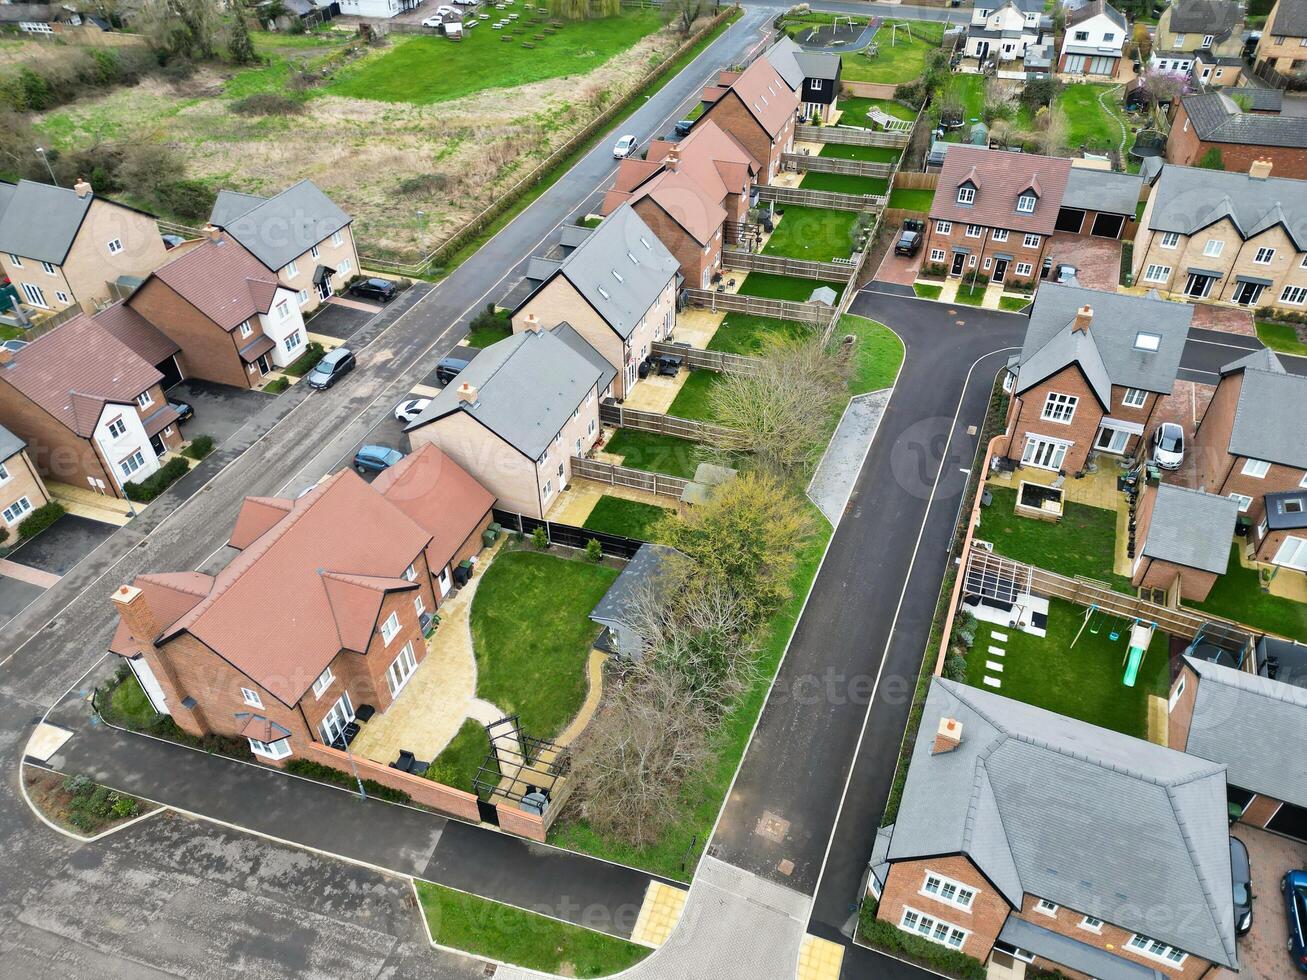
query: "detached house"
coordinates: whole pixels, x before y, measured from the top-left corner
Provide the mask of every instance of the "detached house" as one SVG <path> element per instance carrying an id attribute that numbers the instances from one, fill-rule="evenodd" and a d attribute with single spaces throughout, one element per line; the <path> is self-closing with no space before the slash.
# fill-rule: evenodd
<path id="1" fill-rule="evenodd" d="M 76 306 L 88 314 L 110 299 L 112 286 L 122 277 L 140 278 L 165 261 L 166 249 L 152 215 L 96 195 L 89 183 L 80 179 L 72 189 L 23 180 L 15 184 L 0 184 L 0 268 L 28 306 L 55 313 Z"/>
<path id="2" fill-rule="evenodd" d="M 1268 161 L 1277 176 L 1301 179 L 1307 176 L 1307 118 L 1261 112 L 1247 112 L 1229 96 L 1221 92 L 1183 96 L 1175 106 L 1166 152 L 1166 162 L 1183 166 L 1198 165 L 1212 151 L 1218 152 L 1222 168 L 1235 171 L 1249 172 L 1257 161 Z"/>
<path id="3" fill-rule="evenodd" d="M 613 397 L 623 400 L 637 381 L 639 366 L 650 353 L 651 343 L 669 338 L 674 327 L 679 262 L 629 204 L 622 204 L 561 262 L 557 269 L 511 313 L 514 332 L 542 326 L 548 329 L 566 321 L 616 370 Z"/>
<path id="4" fill-rule="evenodd" d="M 296 293 L 282 283 L 234 239 L 214 229 L 210 238 L 153 272 L 124 304 L 179 344 L 183 375 L 245 388 L 257 387 L 274 367 L 286 367 L 304 351 L 307 335 Z"/>
<path id="5" fill-rule="evenodd" d="M 1007 440 L 1003 455 L 1016 464 L 1069 472 L 1082 471 L 1091 452 L 1130 454 L 1151 429 L 1158 401 L 1172 391 L 1193 312 L 1191 305 L 1046 283 L 1039 291 L 1031 308 L 1025 340 L 1015 366 L 1016 377 L 1007 420 Z"/>
<path id="6" fill-rule="evenodd" d="M 534 321 L 521 331 L 484 349 L 458 376 L 458 384 L 449 384 L 406 429 L 415 448 L 433 443 L 497 497 L 502 508 L 540 520 L 571 477 L 571 458 L 586 454 L 600 436 L 599 401 L 610 394 L 616 372 L 612 365 L 566 322 L 545 331 Z"/>
<path id="7" fill-rule="evenodd" d="M 1051 19 L 1044 14 L 1043 4 L 1037 0 L 1009 0 L 996 6 L 982 3 L 974 7 L 964 42 L 964 57 L 977 61 L 976 71 L 983 71 L 986 62 L 992 61 L 999 73 L 1018 70 L 1029 49 L 1043 43 L 1044 32 L 1051 29 Z"/>
<path id="8" fill-rule="evenodd" d="M 790 87 L 800 95 L 802 118 L 830 124 L 838 107 L 842 62 L 841 56 L 829 52 L 805 50 L 788 36 L 782 36 L 764 55 Z"/>
<path id="9" fill-rule="evenodd" d="M 706 107 L 696 128 L 709 119 L 735 139 L 759 163 L 758 182 L 769 184 L 780 170 L 783 154 L 792 151 L 795 127 L 800 105 L 800 93 L 790 86 L 766 57 L 760 57 L 742 72 L 721 71 L 716 84 L 706 87 L 701 97 Z"/>
<path id="10" fill-rule="evenodd" d="M 1128 26 L 1125 16 L 1105 0 L 1091 0 L 1067 13 L 1064 38 L 1059 55 L 1058 73 L 1075 78 L 1086 77 L 1114 79 L 1118 72 L 1128 31 Z"/>
<path id="11" fill-rule="evenodd" d="M 946 265 L 949 277 L 975 272 L 994 283 L 1011 279 L 1034 280 L 1042 268 L 1055 227 L 1072 164 L 1068 159 L 1013 153 L 954 144 L 946 154 L 931 209 L 925 252 L 929 263 Z"/>
<path id="12" fill-rule="evenodd" d="M 210 219 L 210 224 L 227 232 L 295 294 L 303 311 L 310 312 L 358 273 L 359 260 L 352 232 L 352 219 L 329 199 L 312 181 L 304 179 L 272 198 L 226 191 L 219 192 Z"/>
<path id="13" fill-rule="evenodd" d="M 1277 0 L 1268 16 L 1254 54 L 1254 61 L 1258 72 L 1267 67 L 1282 73 L 1288 74 L 1307 70 L 1307 0 Z"/>
<path id="14" fill-rule="evenodd" d="M 26 444 L 19 436 L 0 425 L 0 520 L 6 533 L 5 540 L 11 540 L 15 536 L 17 527 L 31 511 L 44 506 L 51 498 L 33 463 L 26 453 Z"/>
<path id="15" fill-rule="evenodd" d="M 995 694 L 937 678 L 930 684 L 896 821 L 879 832 L 872 852 L 870 889 L 878 901 L 876 917 L 919 937 L 1011 971 L 1018 962 L 1076 977 L 1148 980 L 1169 977 L 1197 980 L 1219 965 L 1238 970 L 1228 841 L 1225 766 L 1104 729 Z"/>
<path id="16" fill-rule="evenodd" d="M 1159 16 L 1149 60 L 1149 69 L 1188 75 L 1201 58 L 1204 67 L 1195 76 L 1201 76 L 1204 69 L 1208 74 L 1201 81 L 1221 85 L 1235 85 L 1241 70 L 1219 64 L 1222 59 L 1239 59 L 1242 52 L 1244 17 L 1243 8 L 1234 0 L 1178 0 L 1164 9 Z"/>

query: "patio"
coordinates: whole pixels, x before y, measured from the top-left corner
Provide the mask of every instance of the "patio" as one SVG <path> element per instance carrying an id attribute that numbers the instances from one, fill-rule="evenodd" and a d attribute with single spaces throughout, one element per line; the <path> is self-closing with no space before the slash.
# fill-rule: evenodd
<path id="1" fill-rule="evenodd" d="M 546 519 L 553 522 L 580 527 L 584 526 L 592 511 L 605 496 L 618 498 L 664 508 L 675 507 L 675 499 L 633 488 L 616 486 L 580 478 L 574 478 L 565 490 L 558 495 L 546 514 Z"/>

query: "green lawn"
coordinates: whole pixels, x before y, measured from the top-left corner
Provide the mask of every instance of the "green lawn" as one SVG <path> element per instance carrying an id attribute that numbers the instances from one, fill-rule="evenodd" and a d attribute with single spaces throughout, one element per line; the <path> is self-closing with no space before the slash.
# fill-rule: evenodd
<path id="1" fill-rule="evenodd" d="M 892 163 L 898 160 L 901 151 L 893 147 L 870 146 L 847 144 L 825 143 L 819 155 L 822 157 L 843 159 L 866 162 Z"/>
<path id="2" fill-rule="evenodd" d="M 843 80 L 885 83 L 901 83 L 910 81 L 922 74 L 929 52 L 940 47 L 943 36 L 943 24 L 929 24 L 910 21 L 911 38 L 907 37 L 901 25 L 898 31 L 898 44 L 891 44 L 892 32 L 888 21 L 878 29 L 875 38 L 879 51 L 875 57 L 868 57 L 865 50 L 850 52 L 844 55 L 841 76 Z"/>
<path id="3" fill-rule="evenodd" d="M 935 191 L 931 189 L 894 189 L 889 196 L 888 207 L 920 212 L 928 214 L 931 208 Z"/>
<path id="4" fill-rule="evenodd" d="M 1187 605 L 1251 626 L 1297 640 L 1307 642 L 1307 605 L 1285 598 L 1262 592 L 1257 569 L 1243 567 L 1239 560 L 1237 543 L 1232 548 L 1226 574 L 1218 578 L 1206 601 Z M 1286 570 L 1278 574 L 1292 575 L 1297 573 Z"/>
<path id="5" fill-rule="evenodd" d="M 897 335 L 885 325 L 866 318 L 847 314 L 840 320 L 839 334 L 852 334 L 859 338 L 849 381 L 850 394 L 856 395 L 887 388 L 893 385 L 904 356 L 904 347 Z"/>
<path id="6" fill-rule="evenodd" d="M 1070 502 L 1065 503 L 1062 521 L 1055 523 L 1017 515 L 1015 511 L 1016 489 L 987 484 L 993 503 L 982 512 L 981 526 L 976 537 L 991 541 L 999 554 L 1068 576 L 1085 576 L 1108 584 L 1117 591 L 1133 594 L 1134 590 L 1128 578 L 1114 574 L 1116 518 L 1114 511 Z"/>
<path id="7" fill-rule="evenodd" d="M 874 194 L 885 195 L 888 191 L 888 178 L 881 178 L 808 171 L 804 174 L 799 186 L 804 189 L 849 194 Z"/>
<path id="8" fill-rule="evenodd" d="M 838 296 L 842 294 L 844 285 L 836 282 L 819 282 L 812 280 L 774 274 L 757 272 L 749 272 L 737 291 L 743 295 L 799 302 L 808 301 L 814 289 L 821 287 L 831 287 Z"/>
<path id="9" fill-rule="evenodd" d="M 111 708 L 116 715 L 131 724 L 144 728 L 156 718 L 157 714 L 134 674 L 129 673 L 112 691 L 109 699 Z"/>
<path id="10" fill-rule="evenodd" d="M 969 138 L 971 125 L 982 119 L 984 106 L 984 76 L 968 74 L 957 74 L 950 77 L 945 85 L 943 98 L 960 102 L 964 109 L 964 125 L 948 133 L 946 139 L 951 142 L 964 142 Z"/>
<path id="11" fill-rule="evenodd" d="M 518 714 L 525 732 L 536 737 L 552 738 L 568 724 L 580 708 L 587 692 L 586 663 L 591 645 L 600 628 L 587 618 L 618 574 L 606 566 L 527 551 L 510 551 L 499 554 L 484 574 L 473 601 L 470 618 L 478 670 L 477 696 L 493 703 L 508 714 Z"/>
<path id="12" fill-rule="evenodd" d="M 678 417 L 707 422 L 715 421 L 711 403 L 711 392 L 718 382 L 719 375 L 711 370 L 701 369 L 691 371 L 669 408 L 667 414 Z"/>
<path id="13" fill-rule="evenodd" d="M 1256 330 L 1258 338 L 1268 347 L 1278 352 L 1296 355 L 1307 356 L 1307 345 L 1298 340 L 1294 325 L 1264 321 L 1256 321 Z"/>
<path id="14" fill-rule="evenodd" d="M 889 115 L 909 122 L 916 118 L 916 114 L 912 108 L 892 99 L 878 99 L 850 96 L 840 96 L 837 105 L 841 113 L 840 124 L 871 127 L 867 114 L 873 108 L 877 108 Z"/>
<path id="15" fill-rule="evenodd" d="M 1085 608 L 1054 598 L 1050 602 L 1047 636 L 1042 638 L 1016 629 L 998 628 L 1008 639 L 994 640 L 992 624 L 978 623 L 975 643 L 968 656 L 967 682 L 972 686 L 1044 708 L 1054 712 L 1140 738 L 1147 738 L 1148 695 L 1167 697 L 1169 685 L 1168 637 L 1156 630 L 1133 687 L 1122 684 L 1129 637 L 1129 622 L 1095 613 L 1073 648 L 1069 646 L 1085 619 Z M 986 674 L 1001 681 L 1000 689 L 982 684 Z M 988 660 L 1003 665 L 1001 673 L 985 666 Z M 1001 657 L 988 652 L 991 645 L 1005 649 Z M 1115 626 L 1119 638 L 1113 642 L 1109 635 Z"/>
<path id="16" fill-rule="evenodd" d="M 982 305 L 986 289 L 984 285 L 971 286 L 960 282 L 954 301 L 958 304 L 978 307 Z"/>
<path id="17" fill-rule="evenodd" d="M 514 42 L 504 43 L 502 34 L 483 24 L 455 45 L 442 37 L 421 35 L 391 36 L 391 46 L 379 54 L 362 59 L 354 66 L 341 72 L 325 89 L 335 95 L 388 102 L 402 102 L 423 105 L 447 101 L 487 89 L 515 87 L 557 77 L 580 76 L 623 52 L 662 26 L 661 13 L 655 9 L 625 11 L 616 16 L 590 20 L 568 21 L 559 32 L 536 42 L 529 36 L 540 31 L 540 25 L 514 26 Z M 521 48 L 520 40 L 529 40 L 537 46 L 532 51 Z"/>
<path id="18" fill-rule="evenodd" d="M 792 321 L 732 312 L 727 314 L 707 345 L 707 349 L 754 356 L 762 351 L 768 338 L 805 338 L 813 335 L 813 328 L 797 321 Z"/>
<path id="19" fill-rule="evenodd" d="M 628 968 L 648 956 L 650 949 L 595 931 L 423 881 L 416 881 L 416 888 L 432 939 L 439 944 L 487 958 L 547 973 L 586 978 L 606 976 Z"/>
<path id="20" fill-rule="evenodd" d="M 467 346 L 478 348 L 485 348 L 512 335 L 511 321 L 508 312 L 499 315 L 497 322 L 472 327 L 463 342 Z"/>
<path id="21" fill-rule="evenodd" d="M 929 284 L 914 283 L 914 291 L 917 297 L 932 300 L 938 300 L 942 292 L 942 286 Z"/>
<path id="22" fill-rule="evenodd" d="M 1027 298 L 1023 297 L 1001 296 L 999 300 L 999 309 L 1004 311 L 1015 312 L 1019 312 L 1025 309 L 1029 306 L 1031 301 Z"/>
<path id="23" fill-rule="evenodd" d="M 622 465 L 647 471 L 682 477 L 688 479 L 693 477 L 699 461 L 695 452 L 695 444 L 690 441 L 655 433 L 620 428 L 612 439 L 603 447 L 604 451 L 622 456 Z"/>
<path id="24" fill-rule="evenodd" d="M 1120 92 L 1115 92 L 1103 99 L 1109 108 L 1105 111 L 1098 99 L 1099 95 L 1114 86 L 1089 83 L 1075 83 L 1064 86 L 1056 102 L 1067 117 L 1067 143 L 1070 150 L 1078 149 L 1083 143 L 1091 150 L 1105 151 L 1120 146 L 1125 118 L 1120 105 Z"/>
<path id="25" fill-rule="evenodd" d="M 669 508 L 604 494 L 600 499 L 583 524 L 584 528 L 647 541 L 657 540 L 652 528 L 672 512 Z"/>
<path id="26" fill-rule="evenodd" d="M 852 231 L 857 219 L 856 213 L 790 205 L 786 205 L 784 214 L 763 249 L 763 254 L 818 261 L 829 261 L 834 258 L 848 258 L 852 249 Z"/>
<path id="27" fill-rule="evenodd" d="M 456 735 L 432 763 L 426 774 L 426 778 L 469 792 L 475 792 L 473 782 L 486 759 L 490 748 L 489 738 L 483 725 L 470 718 L 465 720 Z M 492 762 L 492 767 L 496 772 L 498 767 Z"/>

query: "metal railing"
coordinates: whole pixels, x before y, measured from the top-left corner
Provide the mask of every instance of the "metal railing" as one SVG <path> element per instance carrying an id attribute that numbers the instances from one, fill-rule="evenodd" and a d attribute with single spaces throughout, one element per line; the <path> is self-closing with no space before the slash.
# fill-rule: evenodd
<path id="1" fill-rule="evenodd" d="M 694 305 L 708 308 L 714 312 L 721 310 L 796 321 L 813 325 L 823 324 L 829 319 L 831 307 L 821 303 L 781 300 L 691 288 L 685 290 L 686 298 Z"/>
<path id="2" fill-rule="evenodd" d="M 828 282 L 846 283 L 851 279 L 856 263 L 852 260 L 825 262 L 748 252 L 734 249 L 723 249 L 722 254 L 723 266 L 729 269 L 777 274 Z"/>
<path id="3" fill-rule="evenodd" d="M 872 213 L 884 207 L 888 199 L 886 195 L 860 195 L 807 189 L 800 187 L 793 188 L 770 184 L 757 187 L 759 201 L 830 209 L 835 210 Z"/>
<path id="4" fill-rule="evenodd" d="M 607 462 L 579 457 L 573 457 L 571 463 L 573 476 L 605 484 L 646 491 L 661 496 L 678 499 L 691 481 L 679 477 L 621 466 Z"/>

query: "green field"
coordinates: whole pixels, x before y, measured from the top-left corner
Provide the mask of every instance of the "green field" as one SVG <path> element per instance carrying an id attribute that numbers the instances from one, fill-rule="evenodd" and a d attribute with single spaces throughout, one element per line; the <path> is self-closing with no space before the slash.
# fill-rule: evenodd
<path id="1" fill-rule="evenodd" d="M 848 258 L 852 250 L 852 231 L 857 219 L 856 213 L 790 205 L 786 205 L 784 213 L 763 249 L 763 254 L 826 262 L 834 258 Z M 751 272 L 748 282 L 754 277 Z M 808 292 L 817 284 L 813 283 Z"/>
<path id="2" fill-rule="evenodd" d="M 826 143 L 818 156 L 867 162 L 890 163 L 897 161 L 900 155 L 900 150 L 892 147 L 869 146 L 846 144 Z"/>
<path id="3" fill-rule="evenodd" d="M 884 83 L 901 83 L 910 81 L 923 73 L 929 52 L 940 47 L 943 37 L 943 24 L 910 22 L 911 38 L 905 35 L 903 22 L 899 23 L 898 44 L 891 44 L 891 22 L 887 22 L 878 29 L 874 40 L 878 47 L 878 55 L 869 58 L 865 51 L 854 51 L 843 55 L 842 80 Z"/>
<path id="4" fill-rule="evenodd" d="M 711 402 L 711 393 L 718 381 L 719 375 L 715 372 L 704 369 L 692 370 L 666 413 L 673 416 L 707 422 L 716 421 Z"/>
<path id="5" fill-rule="evenodd" d="M 850 394 L 857 395 L 893 386 L 904 356 L 904 347 L 898 336 L 885 325 L 869 319 L 853 315 L 844 315 L 839 324 L 839 334 L 852 334 L 858 338 L 857 346 L 849 379 Z"/>
<path id="6" fill-rule="evenodd" d="M 456 44 L 437 36 L 412 35 L 400 37 L 384 52 L 368 57 L 338 75 L 326 89 L 333 94 L 355 98 L 426 105 L 451 100 L 487 89 L 515 87 L 553 78 L 582 75 L 635 45 L 640 39 L 663 26 L 657 10 L 631 10 L 612 17 L 567 22 L 557 33 L 535 41 L 531 36 L 542 28 L 537 24 L 514 27 L 513 42 L 504 42 L 505 33 L 492 31 L 487 21 Z M 522 40 L 535 44 L 535 49 L 522 49 Z"/>
<path id="7" fill-rule="evenodd" d="M 917 117 L 913 109 L 892 99 L 876 99 L 853 96 L 842 96 L 838 99 L 837 106 L 841 112 L 840 125 L 871 126 L 867 113 L 874 107 L 880 109 L 889 115 L 909 122 Z"/>
<path id="8" fill-rule="evenodd" d="M 605 452 L 622 456 L 622 466 L 691 479 L 694 475 L 699 461 L 696 452 L 696 444 L 690 441 L 660 434 L 623 428 L 618 430 L 613 437 L 604 447 Z"/>
<path id="9" fill-rule="evenodd" d="M 609 495 L 603 495 L 583 523 L 583 528 L 647 541 L 656 540 L 652 529 L 670 513 L 672 509 Z"/>

